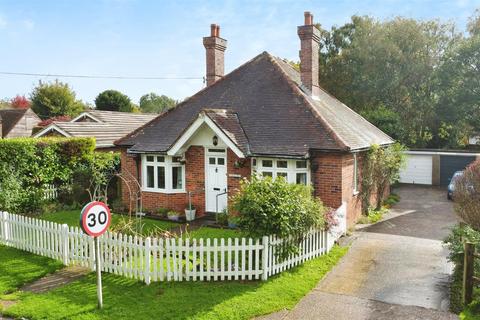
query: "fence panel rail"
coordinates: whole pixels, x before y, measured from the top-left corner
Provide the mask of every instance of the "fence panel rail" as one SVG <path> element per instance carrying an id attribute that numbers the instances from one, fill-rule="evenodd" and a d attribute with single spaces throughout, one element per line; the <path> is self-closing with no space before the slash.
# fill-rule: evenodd
<path id="1" fill-rule="evenodd" d="M 306 261 L 327 253 L 340 235 L 323 230 L 312 230 L 299 239 L 290 238 L 282 239 L 272 236 L 265 236 L 261 239 L 244 238 L 220 239 L 145 238 L 117 233 L 107 232 L 99 237 L 102 271 L 136 279 L 149 283 L 153 281 L 214 281 L 237 280 L 266 280 L 271 276 L 292 268 Z M 0 244 L 16 248 L 36 254 L 60 260 L 66 265 L 76 264 L 95 269 L 95 249 L 93 239 L 82 232 L 80 228 L 0 211 Z M 298 250 L 294 252 L 286 250 L 288 245 L 295 242 L 298 246 Z"/>

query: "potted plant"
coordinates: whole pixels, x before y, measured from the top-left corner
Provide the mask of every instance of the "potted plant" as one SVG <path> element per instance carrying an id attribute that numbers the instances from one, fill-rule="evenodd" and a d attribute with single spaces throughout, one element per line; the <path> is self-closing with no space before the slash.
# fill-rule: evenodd
<path id="1" fill-rule="evenodd" d="M 186 205 L 185 212 L 186 221 L 192 221 L 195 219 L 196 209 L 194 205 L 190 202 Z"/>
<path id="2" fill-rule="evenodd" d="M 169 220 L 176 221 L 180 220 L 179 219 L 179 213 L 175 211 L 169 211 L 167 214 Z"/>
<path id="3" fill-rule="evenodd" d="M 230 215 L 228 217 L 228 226 L 233 229 L 237 228 L 239 220 L 239 218 L 238 216 Z"/>

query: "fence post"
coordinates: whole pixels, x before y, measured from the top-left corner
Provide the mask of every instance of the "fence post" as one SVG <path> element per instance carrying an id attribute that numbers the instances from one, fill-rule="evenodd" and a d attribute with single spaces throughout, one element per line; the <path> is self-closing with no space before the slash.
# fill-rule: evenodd
<path id="1" fill-rule="evenodd" d="M 63 263 L 64 265 L 68 265 L 69 263 L 69 242 L 68 225 L 63 223 L 62 228 L 63 248 Z"/>
<path id="2" fill-rule="evenodd" d="M 9 228 L 8 213 L 6 212 L 1 212 L 3 222 L 3 237 L 5 245 L 9 245 Z"/>
<path id="3" fill-rule="evenodd" d="M 262 257 L 262 267 L 263 271 L 262 276 L 262 280 L 265 281 L 268 279 L 268 259 L 269 249 L 268 236 L 263 236 L 262 241 L 263 248 Z"/>
<path id="4" fill-rule="evenodd" d="M 145 263 L 144 276 L 145 282 L 148 286 L 149 285 L 151 280 L 150 267 L 151 247 L 151 241 L 150 237 L 147 237 L 145 240 Z"/>
<path id="5" fill-rule="evenodd" d="M 475 248 L 473 243 L 468 242 L 464 242 L 464 261 L 463 284 L 463 294 L 462 296 L 464 305 L 468 305 L 472 302 L 473 290 L 473 286 L 474 264 L 474 254 Z"/>

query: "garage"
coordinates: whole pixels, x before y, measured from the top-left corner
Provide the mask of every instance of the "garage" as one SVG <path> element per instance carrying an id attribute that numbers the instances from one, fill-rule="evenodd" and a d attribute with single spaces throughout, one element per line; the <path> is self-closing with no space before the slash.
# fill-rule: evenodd
<path id="1" fill-rule="evenodd" d="M 480 156 L 479 154 L 473 152 L 453 150 L 438 150 L 419 149 L 411 150 L 405 152 L 407 157 L 405 168 L 400 170 L 400 183 L 429 185 L 440 186 L 444 186 L 448 185 L 454 172 L 463 170 L 471 163 Z"/>
<path id="2" fill-rule="evenodd" d="M 432 185 L 432 155 L 414 154 L 407 153 L 407 159 L 406 166 L 400 173 L 400 183 Z"/>
<path id="3" fill-rule="evenodd" d="M 452 155 L 440 155 L 440 185 L 445 186 L 449 184 L 451 178 L 456 171 L 460 171 L 465 169 L 469 164 L 476 160 L 476 156 L 470 156 L 464 155 L 466 156 Z"/>

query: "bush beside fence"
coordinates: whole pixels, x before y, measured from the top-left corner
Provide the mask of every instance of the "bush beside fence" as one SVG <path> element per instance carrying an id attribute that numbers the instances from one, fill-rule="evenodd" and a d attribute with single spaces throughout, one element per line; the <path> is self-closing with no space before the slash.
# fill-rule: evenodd
<path id="1" fill-rule="evenodd" d="M 340 235 L 323 230 L 312 230 L 303 237 L 298 252 L 282 258 L 281 250 L 284 244 L 294 239 L 280 239 L 273 236 L 256 239 L 247 238 L 222 239 L 143 238 L 108 232 L 99 237 L 101 254 L 102 271 L 116 274 L 144 281 L 148 284 L 152 281 L 196 281 L 253 280 L 261 279 L 266 280 L 271 276 L 282 272 L 318 256 L 328 253 Z M 36 254 L 60 260 L 66 265 L 77 264 L 95 269 L 94 239 L 85 234 L 78 228 L 0 211 L 0 243 Z"/>

